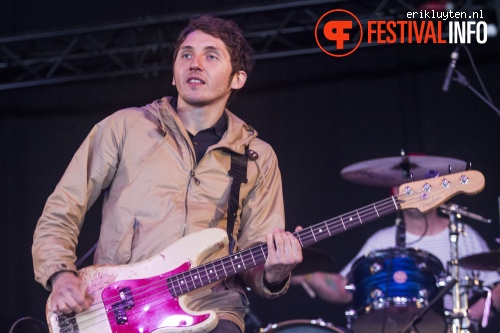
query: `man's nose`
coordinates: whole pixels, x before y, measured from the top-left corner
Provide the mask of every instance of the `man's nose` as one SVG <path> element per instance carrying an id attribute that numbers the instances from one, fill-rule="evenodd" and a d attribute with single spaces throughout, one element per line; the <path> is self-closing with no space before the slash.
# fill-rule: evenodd
<path id="1" fill-rule="evenodd" d="M 199 56 L 195 56 L 194 58 L 193 56 L 190 66 L 190 70 L 200 70 L 202 69 L 201 62 Z"/>

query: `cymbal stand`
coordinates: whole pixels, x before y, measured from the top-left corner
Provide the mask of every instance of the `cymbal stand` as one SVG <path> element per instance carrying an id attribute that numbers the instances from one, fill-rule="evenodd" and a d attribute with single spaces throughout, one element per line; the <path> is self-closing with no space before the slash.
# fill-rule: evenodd
<path id="1" fill-rule="evenodd" d="M 458 262 L 459 264 L 458 251 L 458 241 L 459 235 L 464 233 L 464 225 L 457 221 L 457 216 L 456 209 L 448 209 L 446 213 L 449 215 L 449 227 L 450 249 L 451 260 L 448 268 L 452 278 L 458 282 L 451 288 L 452 294 L 452 304 L 453 302 L 451 318 L 451 333 L 469 333 L 471 321 L 468 314 L 468 295 L 467 286 L 465 286 L 460 283 L 459 269 Z"/>

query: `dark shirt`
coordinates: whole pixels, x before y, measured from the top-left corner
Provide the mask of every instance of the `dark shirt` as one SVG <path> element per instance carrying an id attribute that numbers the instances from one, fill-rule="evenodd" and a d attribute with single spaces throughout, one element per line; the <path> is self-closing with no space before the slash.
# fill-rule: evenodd
<path id="1" fill-rule="evenodd" d="M 209 146 L 213 145 L 219 142 L 223 135 L 227 129 L 227 120 L 224 113 L 215 124 L 211 127 L 198 132 L 196 135 L 192 135 L 192 134 L 188 132 L 190 138 L 195 150 L 196 159 L 197 163 L 201 160 Z"/>

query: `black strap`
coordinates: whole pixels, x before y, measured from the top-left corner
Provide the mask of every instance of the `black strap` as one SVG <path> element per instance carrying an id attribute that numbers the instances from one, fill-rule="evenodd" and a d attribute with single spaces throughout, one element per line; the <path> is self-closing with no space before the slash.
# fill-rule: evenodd
<path id="1" fill-rule="evenodd" d="M 228 206 L 227 231 L 228 236 L 229 240 L 229 254 L 233 254 L 234 249 L 235 245 L 235 241 L 233 235 L 234 225 L 236 218 L 239 204 L 239 200 L 240 188 L 242 183 L 247 183 L 248 181 L 246 177 L 247 171 L 248 158 L 247 154 L 242 155 L 231 153 L 231 165 L 230 169 L 228 173 L 233 179 L 231 186 L 231 189 Z"/>

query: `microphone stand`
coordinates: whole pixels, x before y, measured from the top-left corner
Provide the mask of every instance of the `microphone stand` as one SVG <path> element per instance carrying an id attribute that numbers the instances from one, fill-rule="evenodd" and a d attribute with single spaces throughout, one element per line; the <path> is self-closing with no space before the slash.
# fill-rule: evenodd
<path id="1" fill-rule="evenodd" d="M 493 105 L 493 103 L 486 98 L 470 85 L 466 77 L 461 73 L 457 70 L 455 69 L 456 75 L 457 73 L 457 78 L 452 79 L 456 81 L 462 85 L 469 89 L 480 98 L 494 110 L 500 117 L 500 110 Z"/>
<path id="2" fill-rule="evenodd" d="M 445 285 L 428 305 L 421 309 L 408 323 L 408 324 L 403 327 L 399 333 L 414 332 L 419 332 L 415 329 L 411 331 L 409 330 L 422 319 L 425 315 L 435 304 L 438 301 L 445 296 L 448 292 L 458 281 L 452 277 Z"/>

